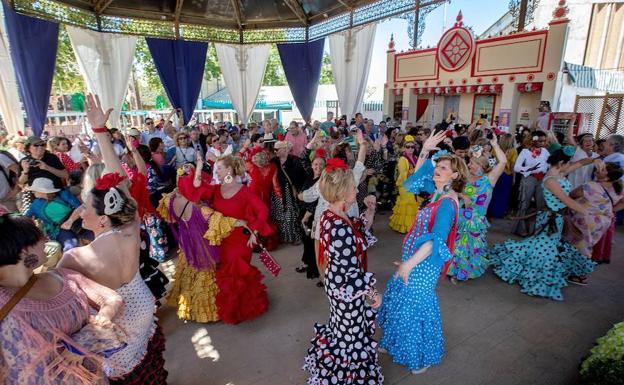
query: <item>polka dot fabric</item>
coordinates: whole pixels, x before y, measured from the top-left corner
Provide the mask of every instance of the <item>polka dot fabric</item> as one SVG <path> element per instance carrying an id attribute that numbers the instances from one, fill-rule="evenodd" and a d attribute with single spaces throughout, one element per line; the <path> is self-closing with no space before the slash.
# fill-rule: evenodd
<path id="1" fill-rule="evenodd" d="M 451 253 L 445 241 L 457 217 L 457 207 L 451 199 L 444 199 L 440 202 L 435 218 L 431 218 L 432 206 L 428 205 L 419 212 L 412 230 L 405 236 L 401 260 L 406 261 L 411 258 L 421 245 L 428 241 L 432 242 L 432 253 L 411 271 L 407 286 L 401 278 L 391 277 L 387 284 L 377 322 L 383 329 L 383 336 L 379 345 L 388 351 L 395 363 L 406 366 L 411 370 L 417 370 L 440 363 L 444 354 L 444 342 L 439 304 L 435 290 L 443 264 L 451 258 Z M 434 221 L 431 232 L 429 230 L 431 221 Z"/>
<path id="2" fill-rule="evenodd" d="M 325 292 L 330 303 L 330 319 L 328 324 L 315 324 L 316 337 L 311 340 L 312 346 L 309 350 L 303 367 L 310 375 L 307 383 L 311 385 L 327 385 L 331 384 L 352 385 L 379 385 L 384 383 L 377 355 L 377 343 L 373 338 L 375 331 L 374 312 L 365 301 L 365 297 L 373 288 L 375 281 L 372 273 L 364 273 L 358 253 L 364 251 L 357 245 L 364 243 L 364 239 L 357 239 L 353 227 L 327 209 L 321 217 L 321 242 L 328 261 L 325 272 Z"/>
<path id="3" fill-rule="evenodd" d="M 566 278 L 570 276 L 585 276 L 593 271 L 593 262 L 582 254 L 570 244 L 561 238 L 564 221 L 559 211 L 567 206 L 544 187 L 544 198 L 550 211 L 543 211 L 538 214 L 536 222 L 536 234 L 520 241 L 510 240 L 492 247 L 489 254 L 494 273 L 509 284 L 518 283 L 521 288 L 521 292 L 528 295 L 549 298 L 555 300 L 563 300 L 561 289 L 567 285 Z M 570 190 L 570 182 L 564 178 L 558 180 L 561 186 L 567 194 Z M 551 221 L 555 225 L 551 232 L 549 226 Z"/>

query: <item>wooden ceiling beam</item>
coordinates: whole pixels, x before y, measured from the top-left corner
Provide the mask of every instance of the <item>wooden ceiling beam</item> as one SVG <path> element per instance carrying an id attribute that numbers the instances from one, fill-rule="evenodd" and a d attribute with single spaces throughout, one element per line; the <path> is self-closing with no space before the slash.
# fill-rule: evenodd
<path id="1" fill-rule="evenodd" d="M 97 14 L 101 14 L 110 6 L 113 1 L 114 0 L 96 0 L 95 3 L 95 10 Z"/>
<path id="2" fill-rule="evenodd" d="M 174 14 L 175 31 L 176 39 L 179 39 L 180 37 L 179 31 L 180 17 L 184 0 L 176 0 L 176 4 Z"/>
<path id="3" fill-rule="evenodd" d="M 234 10 L 234 14 L 239 30 L 242 30 L 245 22 L 244 16 L 241 9 L 240 2 L 239 0 L 231 0 L 231 3 Z"/>
<path id="4" fill-rule="evenodd" d="M 284 2 L 306 27 L 310 24 L 309 20 L 303 7 L 299 1 L 297 0 L 284 0 Z"/>

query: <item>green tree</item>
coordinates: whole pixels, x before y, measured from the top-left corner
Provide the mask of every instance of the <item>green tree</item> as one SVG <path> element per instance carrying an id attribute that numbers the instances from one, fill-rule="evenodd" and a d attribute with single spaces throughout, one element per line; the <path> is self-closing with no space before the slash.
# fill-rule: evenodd
<path id="1" fill-rule="evenodd" d="M 287 84 L 286 78 L 284 72 L 278 50 L 276 45 L 272 44 L 267 62 L 263 81 L 262 86 L 283 86 Z"/>
<path id="2" fill-rule="evenodd" d="M 215 79 L 219 79 L 221 75 L 221 71 L 214 43 L 210 42 L 208 46 L 206 62 L 204 70 L 204 79 L 208 81 Z"/>
<path id="3" fill-rule="evenodd" d="M 163 87 L 152 58 L 151 54 L 144 38 L 139 38 L 137 41 L 133 64 L 137 77 L 138 89 L 141 99 L 144 108 L 153 108 L 157 103 L 157 97 L 159 96 L 166 100 L 167 100 L 165 91 Z"/>
<path id="4" fill-rule="evenodd" d="M 324 85 L 333 84 L 335 83 L 335 79 L 333 73 L 330 55 L 326 52 L 325 52 L 322 59 L 321 73 L 320 80 L 320 84 Z"/>
<path id="5" fill-rule="evenodd" d="M 70 94 L 85 91 L 86 87 L 78 66 L 76 58 L 67 32 L 63 24 L 59 31 L 58 47 L 56 59 L 56 63 L 52 86 L 52 94 L 57 96 Z"/>

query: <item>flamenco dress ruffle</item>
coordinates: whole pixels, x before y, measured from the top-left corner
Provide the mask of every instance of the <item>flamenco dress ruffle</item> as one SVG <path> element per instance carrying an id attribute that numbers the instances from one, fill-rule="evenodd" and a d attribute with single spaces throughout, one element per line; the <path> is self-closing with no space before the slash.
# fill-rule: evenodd
<path id="1" fill-rule="evenodd" d="M 219 317 L 224 322 L 230 324 L 237 324 L 244 321 L 253 319 L 265 313 L 268 309 L 268 299 L 266 287 L 262 282 L 263 276 L 259 270 L 254 266 L 238 258 L 234 258 L 226 262 L 222 256 L 222 263 L 217 270 L 216 275 L 216 279 L 219 290 L 216 299 Z"/>
<path id="2" fill-rule="evenodd" d="M 536 228 L 541 230 L 535 235 L 519 241 L 509 240 L 501 244 L 493 246 L 489 252 L 490 263 L 494 266 L 493 272 L 508 284 L 519 283 L 522 292 L 528 295 L 549 298 L 555 300 L 563 300 L 561 289 L 567 285 L 566 279 L 570 276 L 585 276 L 593 271 L 593 263 L 567 242 L 561 239 L 561 232 L 563 228 L 563 217 L 556 213 L 543 211 L 538 214 Z M 555 221 L 556 229 L 551 235 L 546 227 L 550 215 L 556 215 Z"/>
<path id="3" fill-rule="evenodd" d="M 394 362 L 407 367 L 411 370 L 417 370 L 441 363 L 444 353 L 444 341 L 440 313 L 439 302 L 435 292 L 435 288 L 443 265 L 451 256 L 446 243 L 433 233 L 426 233 L 419 236 L 412 233 L 406 244 L 413 241 L 413 245 L 409 250 L 416 250 L 425 242 L 432 241 L 432 251 L 429 257 L 420 263 L 411 271 L 407 286 L 401 278 L 390 277 L 377 319 L 378 323 L 383 330 L 380 346 L 388 351 Z M 402 259 L 404 261 L 410 258 L 413 254 L 404 252 Z"/>
<path id="4" fill-rule="evenodd" d="M 177 307 L 177 314 L 180 319 L 205 323 L 218 321 L 219 318 L 215 299 L 219 290 L 216 283 L 215 273 L 214 269 L 204 270 L 195 269 L 187 264 L 186 257 L 181 249 L 178 253 L 178 260 L 174 280 L 168 300 L 168 305 Z"/>
<path id="5" fill-rule="evenodd" d="M 477 278 L 484 274 L 489 265 L 488 254 L 488 246 L 486 237 L 487 231 L 490 225 L 486 217 L 473 212 L 471 208 L 460 209 L 457 236 L 454 253 L 448 270 L 447 275 L 455 278 L 460 281 Z"/>
<path id="6" fill-rule="evenodd" d="M 375 385 L 383 383 L 383 377 L 377 354 L 377 343 L 374 339 L 375 329 L 375 312 L 366 304 L 363 314 L 353 310 L 353 314 L 360 314 L 352 318 L 352 312 L 344 312 L 342 317 L 332 312 L 329 324 L 316 323 L 314 327 L 316 337 L 311 340 L 312 345 L 308 350 L 308 354 L 305 358 L 303 369 L 309 372 L 310 376 L 307 383 L 311 385 L 333 384 L 336 378 L 341 378 L 340 384 L 351 385 Z M 367 292 L 373 288 L 375 281 L 372 273 L 366 273 L 354 272 L 351 276 L 347 275 L 345 286 L 349 287 L 348 281 L 363 280 L 364 284 L 362 289 L 355 292 L 343 290 L 335 290 L 330 295 L 345 302 L 362 301 Z M 363 338 L 353 337 L 361 332 L 360 328 L 363 323 Z M 347 310 L 348 305 L 340 302 L 337 307 Z"/>
<path id="7" fill-rule="evenodd" d="M 422 198 L 409 192 L 402 187 L 399 187 L 399 194 L 396 200 L 392 215 L 391 214 L 389 225 L 393 230 L 403 234 L 408 232 L 411 227 L 418 212 L 419 207 L 423 200 Z"/>

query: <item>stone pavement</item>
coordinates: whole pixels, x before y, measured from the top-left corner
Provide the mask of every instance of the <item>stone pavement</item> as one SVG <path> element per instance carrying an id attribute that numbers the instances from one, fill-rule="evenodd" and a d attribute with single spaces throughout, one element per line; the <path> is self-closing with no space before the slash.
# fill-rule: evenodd
<path id="1" fill-rule="evenodd" d="M 614 323 L 624 320 L 624 282 L 622 275 L 624 264 L 624 228 L 617 228 L 611 265 L 598 265 L 587 287 L 571 285 L 563 289 L 564 301 L 560 302 L 526 296 L 520 292 L 518 286 L 505 284 L 490 271 L 477 280 L 455 286 L 445 279 L 438 287 L 446 345 L 446 355 L 442 364 L 421 375 L 412 375 L 403 367 L 394 364 L 388 356 L 381 355 L 381 362 L 386 384 L 457 385 L 575 384 L 578 380 L 578 365 L 598 337 L 603 335 Z M 314 322 L 327 322 L 329 307 L 323 291 L 293 269 L 300 263 L 301 247 L 285 246 L 272 253 L 283 267 L 279 278 L 265 277 L 270 303 L 269 312 L 258 319 L 237 325 L 185 323 L 177 319 L 174 308 L 166 307 L 158 312 L 167 337 L 166 366 L 169 371 L 169 385 L 304 385 L 307 378 L 301 368 L 313 331 Z M 392 261 L 399 259 L 402 236 L 387 228 L 388 214 L 376 217 L 375 229 L 380 241 L 369 253 L 369 268 L 378 278 L 378 290 L 383 291 L 387 280 L 394 271 Z M 490 244 L 500 242 L 508 238 L 510 222 L 496 219 L 488 235 Z M 264 274 L 268 275 L 255 256 L 254 262 Z"/>

